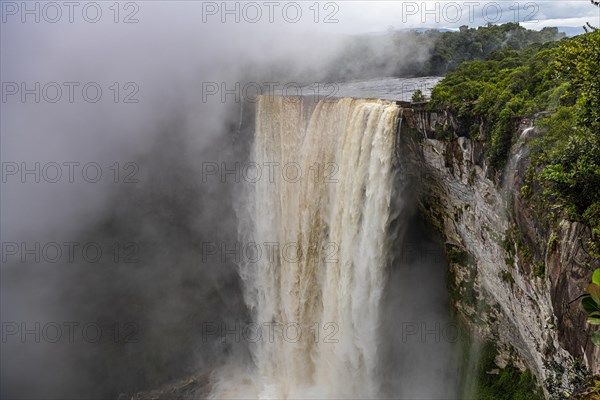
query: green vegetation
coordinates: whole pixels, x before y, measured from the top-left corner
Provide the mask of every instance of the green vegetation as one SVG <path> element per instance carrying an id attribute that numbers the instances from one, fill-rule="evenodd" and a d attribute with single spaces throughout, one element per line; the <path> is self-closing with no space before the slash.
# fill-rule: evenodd
<path id="1" fill-rule="evenodd" d="M 524 197 L 535 202 L 551 219 L 556 216 L 553 210 L 557 210 L 571 220 L 581 221 L 592 228 L 593 238 L 590 248 L 592 254 L 600 257 L 600 30 L 594 30 L 574 38 L 542 44 L 533 44 L 521 50 L 508 46 L 488 54 L 485 60 L 463 63 L 434 89 L 429 107 L 449 109 L 456 115 L 463 129 L 456 133 L 483 142 L 488 166 L 495 177 L 500 178 L 508 160 L 510 149 L 516 138 L 518 124 L 526 117 L 533 118 L 544 135 L 532 143 L 531 168 L 527 173 L 527 181 L 521 192 Z M 478 134 L 480 125 L 484 134 Z"/>
<path id="2" fill-rule="evenodd" d="M 535 381 L 529 370 L 522 372 L 512 366 L 501 370 L 498 376 L 493 379 L 488 378 L 487 380 L 479 385 L 478 399 L 481 400 L 539 400 L 544 398 L 536 387 Z"/>
<path id="3" fill-rule="evenodd" d="M 556 233 L 553 233 L 550 238 L 549 241 L 549 247 L 552 252 L 556 251 L 558 247 L 559 241 L 559 239 Z"/>
<path id="4" fill-rule="evenodd" d="M 541 139 L 534 155 L 534 164 L 541 174 L 536 178 L 543 189 L 546 199 L 565 210 L 571 219 L 581 221 L 591 227 L 595 238 L 591 251 L 600 257 L 600 84 L 600 30 L 596 30 L 565 42 L 557 50 L 556 62 L 554 64 L 557 80 L 562 81 L 564 103 L 550 116 L 543 120 L 541 125 L 548 133 Z"/>
<path id="5" fill-rule="evenodd" d="M 412 103 L 417 103 L 426 101 L 426 99 L 424 95 L 421 90 L 416 90 L 413 94 L 411 100 Z"/>
<path id="6" fill-rule="evenodd" d="M 592 282 L 588 285 L 587 290 L 588 294 L 584 295 L 581 302 L 583 308 L 586 312 L 588 316 L 587 318 L 587 322 L 594 325 L 600 325 L 600 269 L 596 269 L 593 274 L 592 278 Z M 595 331 L 592 336 L 592 341 L 596 346 L 600 346 L 600 331 Z"/>
<path id="7" fill-rule="evenodd" d="M 564 38 L 564 34 L 559 33 L 557 28 L 545 28 L 540 31 L 528 30 L 516 23 L 508 23 L 501 25 L 492 25 L 476 28 L 470 28 L 466 26 L 461 26 L 458 32 L 450 32 L 428 31 L 424 33 L 423 37 L 434 43 L 430 61 L 429 74 L 434 75 L 442 75 L 455 70 L 463 61 L 483 61 L 489 53 L 506 48 L 517 50 L 522 50 L 534 43 L 542 43 Z"/>
<path id="8" fill-rule="evenodd" d="M 577 399 L 584 400 L 596 400 L 600 398 L 600 377 L 596 376 L 589 379 L 587 387 L 582 392 L 578 394 Z"/>
<path id="9" fill-rule="evenodd" d="M 448 252 L 448 261 L 451 263 L 455 263 L 465 267 L 471 265 L 473 265 L 474 259 L 473 255 L 466 251 L 461 251 L 451 248 Z"/>
<path id="10" fill-rule="evenodd" d="M 503 369 L 498 369 L 495 363 L 495 358 L 498 352 L 496 347 L 492 343 L 487 343 L 483 345 L 481 352 L 481 359 L 478 371 L 478 378 L 477 392 L 475 398 L 479 400 L 541 400 L 544 398 L 537 386 L 534 378 L 529 370 L 521 371 L 513 366 L 509 365 Z"/>
<path id="11" fill-rule="evenodd" d="M 518 230 L 514 227 L 510 227 L 505 233 L 504 238 L 499 242 L 507 254 L 504 261 L 505 261 L 506 265 L 509 269 L 513 268 L 515 261 L 516 252 L 515 245 L 515 236 L 518 235 Z"/>
<path id="12" fill-rule="evenodd" d="M 463 63 L 455 72 L 448 74 L 441 84 L 434 88 L 430 107 L 451 109 L 465 126 L 482 125 L 487 136 L 480 138 L 478 128 L 476 139 L 485 140 L 488 164 L 493 171 L 500 171 L 504 168 L 518 123 L 524 117 L 549 109 L 550 98 L 557 96 L 554 92 L 555 79 L 552 66 L 556 56 L 557 42 L 533 45 L 522 51 L 518 51 L 508 48 L 492 52 L 485 61 Z"/>
<path id="13" fill-rule="evenodd" d="M 449 127 L 437 124 L 435 128 L 434 137 L 435 139 L 443 141 L 448 141 L 452 140 L 453 136 L 453 131 Z"/>
<path id="14" fill-rule="evenodd" d="M 545 266 L 544 262 L 538 262 L 534 264 L 534 276 L 538 277 L 536 278 L 544 279 L 545 277 Z"/>
<path id="15" fill-rule="evenodd" d="M 499 272 L 499 276 L 503 282 L 507 283 L 512 284 L 514 283 L 514 279 L 509 271 L 503 270 Z"/>
<path id="16" fill-rule="evenodd" d="M 586 365 L 587 363 L 582 360 L 577 358 L 569 361 L 566 364 L 553 361 L 544 360 L 544 367 L 546 371 L 546 376 L 544 382 L 549 395 L 549 399 L 555 400 L 574 399 L 598 399 L 594 392 L 598 393 L 595 388 L 597 380 Z M 566 381 L 562 380 L 564 376 L 568 379 Z"/>

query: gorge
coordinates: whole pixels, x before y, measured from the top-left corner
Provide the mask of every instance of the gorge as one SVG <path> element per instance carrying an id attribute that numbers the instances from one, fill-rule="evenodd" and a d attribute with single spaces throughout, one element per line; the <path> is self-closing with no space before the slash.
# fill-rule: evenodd
<path id="1" fill-rule="evenodd" d="M 522 20 L 521 6 L 501 3 L 504 19 L 491 22 L 483 15 L 475 21 L 400 22 L 396 17 L 407 2 L 339 2 L 339 23 L 323 25 L 311 18 L 299 22 L 257 23 L 212 18 L 199 25 L 203 2 L 142 2 L 138 23 L 117 23 L 135 4 L 109 5 L 100 24 L 32 25 L 37 4 L 24 21 L 12 14 L 18 5 L 10 1 L 3 23 L 2 145 L 1 398 L 157 400 L 238 399 L 359 399 L 587 400 L 600 398 L 600 209 L 600 39 L 598 1 L 541 3 L 538 23 Z M 103 87 L 104 98 L 53 102 L 50 89 L 75 79 Z M 323 16 L 324 4 L 299 2 L 306 15 Z M 71 174 L 73 165 L 96 167 L 98 174 Z M 567 14 L 568 26 L 555 26 Z"/>
<path id="2" fill-rule="evenodd" d="M 591 371 L 598 372 L 598 348 L 591 343 L 584 312 L 570 302 L 581 293 L 591 272 L 585 266 L 599 262 L 585 253 L 583 238 L 590 234 L 581 223 L 562 221 L 555 232 L 542 230 L 520 193 L 528 160 L 528 141 L 540 134 L 528 119 L 522 122 L 512 150 L 505 180 L 499 184 L 487 176 L 480 144 L 462 136 L 456 119 L 449 110 L 426 110 L 423 105 L 379 100 L 264 97 L 257 104 L 253 160 L 262 164 L 275 161 L 296 164 L 297 171 L 310 172 L 315 165 L 338 165 L 336 174 L 307 175 L 300 179 L 261 180 L 248 186 L 243 203 L 252 207 L 237 211 L 242 224 L 239 237 L 247 243 L 274 242 L 298 244 L 296 259 L 283 256 L 240 266 L 246 302 L 255 325 L 271 322 L 278 326 L 297 325 L 305 334 L 292 342 L 275 334 L 275 342 L 263 340 L 250 342 L 251 364 L 231 362 L 195 384 L 184 386 L 191 393 L 211 388 L 213 398 L 235 398 L 248 395 L 261 398 L 330 397 L 371 397 L 436 398 L 476 396 L 478 374 L 498 375 L 503 369 L 532 375 L 532 384 L 550 396 L 561 390 L 574 390 L 570 367 L 584 359 Z M 309 327 L 335 325 L 334 341 L 317 341 Z M 525 246 L 544 260 L 544 273 L 538 272 L 532 259 L 522 256 Z M 490 356 L 493 364 L 480 372 L 484 358 Z M 445 139 L 439 140 L 439 131 L 450 132 Z M 560 238 L 551 244 L 551 235 Z"/>

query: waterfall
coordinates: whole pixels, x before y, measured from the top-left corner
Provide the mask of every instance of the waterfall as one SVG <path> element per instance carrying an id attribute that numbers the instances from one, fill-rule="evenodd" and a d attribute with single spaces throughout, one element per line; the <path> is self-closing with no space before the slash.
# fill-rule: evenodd
<path id="1" fill-rule="evenodd" d="M 255 366 L 244 372 L 244 378 L 234 378 L 231 369 L 218 378 L 213 390 L 214 397 L 301 398 L 371 398 L 379 396 L 377 380 L 379 309 L 384 284 L 393 179 L 392 162 L 399 109 L 393 102 L 352 98 L 325 99 L 316 103 L 307 98 L 263 96 L 258 100 L 254 147 L 252 161 L 262 175 L 249 184 L 245 214 L 240 231 L 243 241 L 261 249 L 262 255 L 259 260 L 241 261 L 240 272 L 245 288 L 245 299 L 252 315 L 254 328 L 261 331 L 261 339 L 251 342 L 251 353 Z"/>

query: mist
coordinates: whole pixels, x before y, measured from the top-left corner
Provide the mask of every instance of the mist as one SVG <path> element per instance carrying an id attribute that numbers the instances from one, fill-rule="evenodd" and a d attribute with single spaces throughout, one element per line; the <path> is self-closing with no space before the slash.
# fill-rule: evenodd
<path id="1" fill-rule="evenodd" d="M 326 81 L 327 75 L 343 80 L 334 62 L 351 38 L 340 33 L 308 33 L 311 25 L 222 23 L 217 19 L 203 23 L 201 3 L 142 3 L 121 9 L 118 19 L 108 3 L 101 5 L 102 19 L 92 24 L 75 11 L 72 24 L 65 16 L 55 24 L 27 15 L 26 23 L 8 13 L 2 27 L 2 73 L 3 89 L 1 154 L 3 165 L 1 234 L 3 243 L 2 278 L 2 398 L 115 398 L 120 394 L 150 389 L 200 370 L 211 370 L 234 354 L 239 362 L 247 352 L 244 342 L 231 344 L 202 334 L 206 324 L 233 326 L 249 319 L 233 257 L 206 257 L 205 243 L 230 245 L 236 241 L 237 225 L 234 203 L 240 183 L 218 176 L 202 179 L 205 165 L 242 162 L 252 130 L 252 99 L 240 91 L 237 96 L 206 95 L 206 83 L 229 89 L 252 82 L 277 82 L 277 91 L 288 82 L 303 84 Z M 350 78 L 360 77 L 360 67 L 348 65 Z M 124 23 L 126 16 L 138 22 Z"/>
<path id="2" fill-rule="evenodd" d="M 42 13 L 40 19 L 19 9 L 26 3 L 3 2 L 1 46 L 2 103 L 0 154 L 2 160 L 1 229 L 2 398 L 41 398 L 86 399 L 115 398 L 153 389 L 172 381 L 225 368 L 229 372 L 248 369 L 256 360 L 247 341 L 222 339 L 229 329 L 250 323 L 253 311 L 247 304 L 235 254 L 228 252 L 239 241 L 240 203 L 245 195 L 237 166 L 249 160 L 254 134 L 254 114 L 258 95 L 307 95 L 300 89 L 316 84 L 315 98 L 329 93 L 324 86 L 352 80 L 419 75 L 428 59 L 436 38 L 392 30 L 372 17 L 362 26 L 362 10 L 342 6 L 336 18 L 352 22 L 322 24 L 332 10 L 322 8 L 316 24 L 308 4 L 301 6 L 305 16 L 296 23 L 276 15 L 274 23 L 263 17 L 258 23 L 230 20 L 223 24 L 219 14 L 208 13 L 203 2 L 157 2 L 99 3 L 100 14 L 83 15 L 78 7 L 71 22 L 65 6 L 59 19 L 41 3 L 31 3 Z M 447 374 L 459 363 L 459 345 L 451 340 L 419 342 L 419 334 L 411 334 L 418 344 L 406 340 L 407 330 L 421 323 L 451 325 L 448 300 L 444 287 L 445 260 L 439 240 L 414 214 L 399 216 L 399 224 L 413 227 L 394 237 L 402 250 L 418 242 L 416 259 L 400 251 L 390 263 L 381 314 L 385 316 L 382 331 L 382 385 L 386 396 L 440 398 L 459 391 L 455 377 Z M 424 280 L 432 283 L 425 291 L 417 286 Z M 400 359 L 411 359 L 411 364 L 398 365 Z"/>
<path id="3" fill-rule="evenodd" d="M 382 301 L 383 329 L 381 371 L 383 383 L 383 394 L 387 398 L 427 399 L 465 398 L 465 394 L 460 386 L 461 378 L 467 367 L 463 360 L 462 347 L 465 343 L 466 335 L 459 323 L 451 318 L 451 308 L 445 284 L 447 263 L 444 246 L 436 232 L 427 225 L 417 212 L 413 211 L 399 222 L 408 226 L 400 240 L 396 241 L 394 248 L 395 255 L 390 270 L 386 293 Z M 398 360 L 411 360 L 404 363 Z"/>

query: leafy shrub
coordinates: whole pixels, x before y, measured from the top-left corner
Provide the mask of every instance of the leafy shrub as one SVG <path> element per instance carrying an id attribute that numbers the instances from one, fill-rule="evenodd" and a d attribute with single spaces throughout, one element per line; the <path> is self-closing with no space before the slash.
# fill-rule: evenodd
<path id="1" fill-rule="evenodd" d="M 412 103 L 417 103 L 426 101 L 426 99 L 424 95 L 421 90 L 416 90 L 413 94 L 411 100 Z"/>
<path id="2" fill-rule="evenodd" d="M 594 325 L 600 325 L 600 269 L 596 269 L 593 274 L 592 278 L 592 282 L 588 285 L 587 290 L 588 294 L 584 295 L 581 302 L 583 308 L 588 315 L 587 322 Z M 592 336 L 592 341 L 596 346 L 600 346 L 600 331 L 595 331 Z"/>

